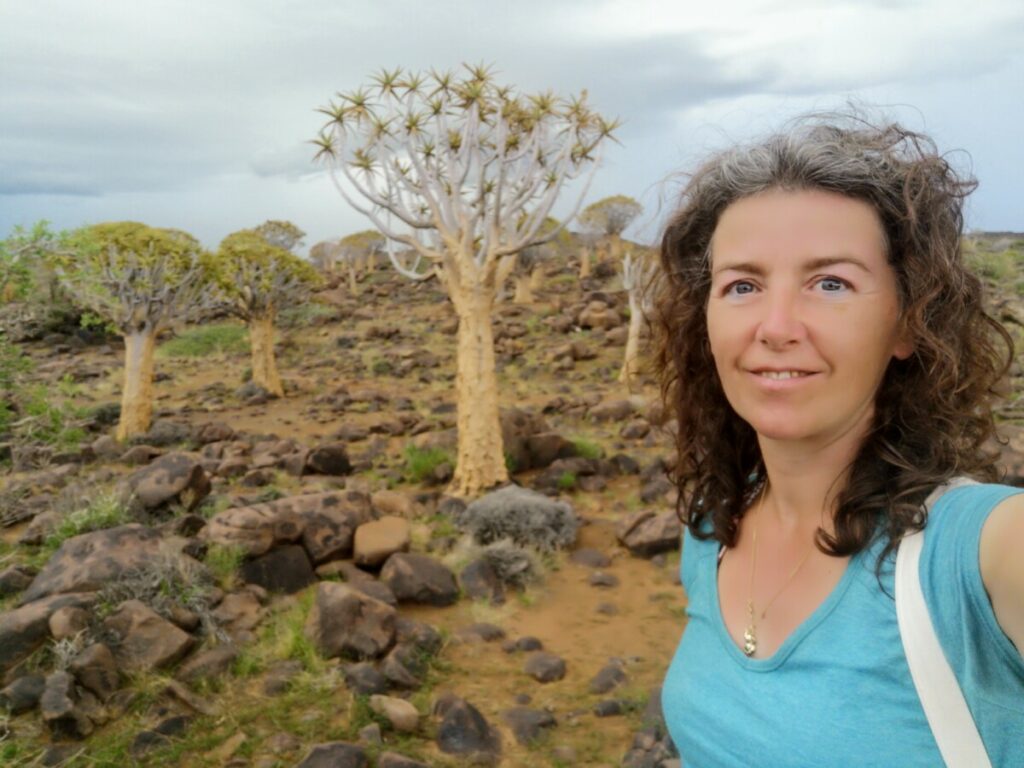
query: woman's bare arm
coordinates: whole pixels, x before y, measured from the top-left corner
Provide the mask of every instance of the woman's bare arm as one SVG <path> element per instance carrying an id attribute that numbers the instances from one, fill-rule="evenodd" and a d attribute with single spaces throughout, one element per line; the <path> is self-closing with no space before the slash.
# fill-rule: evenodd
<path id="1" fill-rule="evenodd" d="M 1018 494 L 1003 501 L 992 511 L 982 530 L 980 549 L 980 564 L 982 578 L 1000 627 L 1024 656 L 1024 549 L 1024 494 Z"/>

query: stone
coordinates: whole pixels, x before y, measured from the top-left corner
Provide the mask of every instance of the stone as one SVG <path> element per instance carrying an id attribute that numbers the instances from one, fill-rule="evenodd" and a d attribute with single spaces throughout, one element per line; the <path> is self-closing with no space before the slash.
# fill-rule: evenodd
<path id="1" fill-rule="evenodd" d="M 588 577 L 588 582 L 590 586 L 601 588 L 612 588 L 616 587 L 620 584 L 618 577 L 613 574 L 601 571 L 595 571 Z"/>
<path id="2" fill-rule="evenodd" d="M 399 602 L 410 602 L 440 606 L 451 605 L 459 599 L 459 589 L 454 574 L 440 562 L 426 555 L 400 552 L 390 556 L 382 568 L 381 578 L 392 590 Z"/>
<path id="3" fill-rule="evenodd" d="M 622 702 L 614 699 L 610 699 L 600 701 L 593 707 L 593 712 L 596 717 L 602 717 L 617 716 L 622 714 L 624 710 Z"/>
<path id="4" fill-rule="evenodd" d="M 635 408 L 632 402 L 627 399 L 616 400 L 600 402 L 589 409 L 588 414 L 589 418 L 598 422 L 621 421 L 629 417 L 635 412 Z"/>
<path id="5" fill-rule="evenodd" d="M 548 431 L 528 436 L 526 440 L 527 454 L 529 458 L 528 467 L 517 467 L 517 470 L 526 469 L 539 469 L 547 467 L 556 460 L 576 456 L 577 450 L 575 444 L 556 432 Z"/>
<path id="6" fill-rule="evenodd" d="M 383 693 L 388 689 L 388 682 L 386 677 L 371 664 L 366 662 L 362 662 L 347 666 L 344 673 L 347 686 L 357 694 L 368 695 Z"/>
<path id="7" fill-rule="evenodd" d="M 108 646 L 102 643 L 94 643 L 81 651 L 70 663 L 68 669 L 72 672 L 79 683 L 98 697 L 103 702 L 110 700 L 120 687 L 121 677 L 116 660 Z"/>
<path id="8" fill-rule="evenodd" d="M 422 653 L 412 646 L 404 644 L 397 644 L 387 655 L 380 665 L 380 671 L 392 686 L 405 689 L 418 689 L 422 683 L 422 678 L 426 671 L 426 666 Z"/>
<path id="9" fill-rule="evenodd" d="M 341 443 L 334 443 L 319 446 L 311 450 L 306 459 L 306 470 L 312 473 L 335 476 L 346 475 L 352 471 L 352 465 L 349 459 L 345 445 Z"/>
<path id="10" fill-rule="evenodd" d="M 135 445 L 120 454 L 119 461 L 130 466 L 144 466 L 149 464 L 156 458 L 160 457 L 164 452 L 160 449 L 153 446 L 145 445 Z"/>
<path id="11" fill-rule="evenodd" d="M 94 723 L 78 708 L 73 675 L 67 672 L 55 672 L 46 678 L 45 685 L 39 701 L 39 706 L 43 721 L 53 737 L 58 738 L 83 739 L 94 731 Z"/>
<path id="12" fill-rule="evenodd" d="M 65 606 L 55 611 L 50 617 L 48 621 L 50 633 L 53 639 L 57 641 L 73 637 L 84 631 L 88 626 L 90 618 L 90 613 L 84 609 L 76 606 Z"/>
<path id="13" fill-rule="evenodd" d="M 393 752 L 383 752 L 378 756 L 377 768 L 429 768 L 428 764 L 407 757 Z"/>
<path id="14" fill-rule="evenodd" d="M 625 519 L 618 527 L 616 533 L 618 539 L 632 554 L 642 557 L 651 557 L 662 552 L 678 549 L 681 545 L 682 525 L 674 511 L 657 514 L 650 510 L 638 512 Z"/>
<path id="15" fill-rule="evenodd" d="M 15 594 L 22 591 L 28 587 L 37 573 L 34 569 L 21 565 L 12 565 L 0 572 L 0 598 Z"/>
<path id="16" fill-rule="evenodd" d="M 648 504 L 656 503 L 666 499 L 669 494 L 677 489 L 667 477 L 658 477 L 650 480 L 643 485 L 640 492 L 640 498 L 643 503 Z"/>
<path id="17" fill-rule="evenodd" d="M 459 580 L 462 590 L 471 600 L 486 600 L 495 605 L 502 605 L 505 601 L 505 590 L 504 585 L 494 567 L 486 557 L 479 557 L 466 565 L 459 575 Z"/>
<path id="18" fill-rule="evenodd" d="M 161 419 L 153 422 L 148 431 L 144 434 L 136 438 L 136 442 L 159 447 L 168 447 L 187 442 L 192 439 L 192 429 L 186 424 Z"/>
<path id="19" fill-rule="evenodd" d="M 158 531 L 134 523 L 79 535 L 65 540 L 22 595 L 19 603 L 26 604 L 52 594 L 97 591 L 110 581 L 115 580 L 126 572 L 144 569 L 164 553 L 163 539 Z"/>
<path id="20" fill-rule="evenodd" d="M 195 638 L 164 619 L 139 600 L 127 600 L 117 610 L 103 621 L 103 627 L 117 639 L 113 649 L 114 655 L 121 667 L 131 671 L 160 668 L 177 662 L 193 648 L 196 642 Z"/>
<path id="21" fill-rule="evenodd" d="M 144 468 L 129 476 L 125 483 L 126 489 L 130 492 L 133 503 L 148 511 L 153 511 L 170 504 L 178 505 L 192 512 L 211 491 L 210 480 L 200 461 L 191 454 L 173 452 L 160 457 Z"/>
<path id="22" fill-rule="evenodd" d="M 378 490 L 371 495 L 371 503 L 378 516 L 392 516 L 410 519 L 416 516 L 416 503 L 406 494 L 392 490 Z"/>
<path id="23" fill-rule="evenodd" d="M 456 632 L 456 636 L 464 640 L 476 640 L 484 642 L 492 642 L 506 638 L 506 633 L 502 628 L 490 623 L 478 622 L 466 626 L 461 628 Z"/>
<path id="24" fill-rule="evenodd" d="M 395 622 L 396 636 L 396 643 L 416 648 L 423 654 L 433 656 L 440 650 L 443 644 L 443 638 L 440 632 L 433 626 L 424 622 L 398 615 Z"/>
<path id="25" fill-rule="evenodd" d="M 557 723 L 553 715 L 548 711 L 523 707 L 516 707 L 502 712 L 502 719 L 510 728 L 518 743 L 527 746 L 535 743 L 543 736 L 544 730 L 554 727 Z"/>
<path id="26" fill-rule="evenodd" d="M 343 656 L 364 659 L 378 658 L 390 648 L 395 638 L 395 609 L 343 584 L 322 581 L 317 588 L 316 596 L 305 626 L 305 632 L 325 658 Z"/>
<path id="27" fill-rule="evenodd" d="M 589 683 L 589 690 L 592 694 L 601 695 L 606 694 L 627 680 L 627 677 L 620 664 L 613 661 L 601 669 Z"/>
<path id="28" fill-rule="evenodd" d="M 124 451 L 123 445 L 109 435 L 102 435 L 94 440 L 90 445 L 92 451 L 96 458 L 102 461 L 112 461 L 120 457 Z"/>
<path id="29" fill-rule="evenodd" d="M 530 655 L 524 665 L 524 672 L 543 684 L 553 682 L 563 679 L 566 673 L 566 663 L 562 658 L 554 654 L 538 651 Z"/>
<path id="30" fill-rule="evenodd" d="M 500 733 L 490 725 L 477 708 L 466 700 L 456 698 L 446 704 L 437 732 L 436 742 L 443 753 L 470 757 L 478 755 L 485 756 L 497 756 L 501 751 Z"/>
<path id="31" fill-rule="evenodd" d="M 360 743 L 370 746 L 379 746 L 383 744 L 383 737 L 381 725 L 375 722 L 361 728 L 358 732 L 358 739 Z"/>
<path id="32" fill-rule="evenodd" d="M 397 597 L 387 585 L 375 579 L 362 579 L 351 582 L 351 586 L 358 591 L 384 603 L 395 608 L 398 604 Z"/>
<path id="33" fill-rule="evenodd" d="M 10 684 L 0 691 L 0 709 L 7 709 L 11 715 L 17 715 L 29 711 L 37 706 L 44 690 L 46 681 L 42 675 L 36 674 L 28 674 L 17 678 Z"/>
<path id="34" fill-rule="evenodd" d="M 212 443 L 216 443 L 232 441 L 236 438 L 236 432 L 228 425 L 222 422 L 209 422 L 199 426 L 194 431 L 194 438 L 197 443 L 204 446 Z"/>
<path id="35" fill-rule="evenodd" d="M 619 313 L 601 301 L 591 301 L 580 313 L 577 319 L 578 325 L 582 328 L 605 329 L 613 328 L 622 324 L 622 319 Z"/>
<path id="36" fill-rule="evenodd" d="M 314 571 L 304 548 L 297 545 L 287 545 L 273 550 L 262 556 L 243 563 L 239 572 L 243 582 L 259 585 L 269 592 L 277 593 L 292 594 L 317 581 Z"/>
<path id="37" fill-rule="evenodd" d="M 410 545 L 410 527 L 406 518 L 387 516 L 376 520 L 364 523 L 356 529 L 354 538 L 353 559 L 357 565 L 372 568 L 379 567 L 395 552 L 407 552 Z"/>
<path id="38" fill-rule="evenodd" d="M 366 753 L 363 748 L 355 744 L 344 742 L 330 742 L 314 746 L 308 755 L 295 768 L 368 768 L 369 764 Z"/>
<path id="39" fill-rule="evenodd" d="M 176 676 L 184 682 L 193 683 L 206 679 L 212 679 L 227 673 L 239 654 L 239 649 L 233 643 L 225 643 L 220 645 L 201 651 L 186 662 L 178 669 Z"/>
<path id="40" fill-rule="evenodd" d="M 304 668 L 301 661 L 285 659 L 273 662 L 267 672 L 263 684 L 263 691 L 266 695 L 275 696 L 283 693 L 289 689 L 293 681 L 302 673 Z"/>
<path id="41" fill-rule="evenodd" d="M 243 637 L 257 627 L 264 614 L 264 610 L 257 596 L 247 589 L 227 594 L 217 605 L 212 613 L 219 626 L 231 637 Z"/>
<path id="42" fill-rule="evenodd" d="M 357 491 L 333 491 L 321 493 L 300 495 L 261 504 L 231 508 L 214 515 L 199 534 L 200 540 L 210 544 L 242 547 L 249 556 L 259 556 L 280 545 L 294 543 L 301 539 L 315 562 L 323 562 L 333 556 L 346 556 L 350 550 L 352 534 L 357 526 L 372 518 L 369 497 Z M 315 532 L 310 540 L 305 540 L 304 534 L 307 524 L 330 528 L 328 532 L 335 540 L 327 540 L 324 534 Z"/>
<path id="43" fill-rule="evenodd" d="M 611 558 L 604 553 L 598 550 L 590 548 L 580 548 L 571 552 L 569 558 L 571 562 L 591 568 L 596 569 L 601 569 L 606 568 L 611 565 Z"/>
<path id="44" fill-rule="evenodd" d="M 370 696 L 369 706 L 374 712 L 385 717 L 396 731 L 406 733 L 416 732 L 419 721 L 419 712 L 409 701 L 399 698 L 377 694 Z"/>
<path id="45" fill-rule="evenodd" d="M 651 427 L 649 423 L 644 419 L 634 419 L 623 426 L 619 433 L 622 438 L 636 440 L 642 439 L 649 434 Z"/>
<path id="46" fill-rule="evenodd" d="M 95 595 L 87 593 L 48 596 L 9 611 L 0 613 L 0 679 L 5 679 L 8 672 L 16 667 L 49 639 L 49 618 L 56 610 L 66 606 L 89 607 L 95 602 Z"/>

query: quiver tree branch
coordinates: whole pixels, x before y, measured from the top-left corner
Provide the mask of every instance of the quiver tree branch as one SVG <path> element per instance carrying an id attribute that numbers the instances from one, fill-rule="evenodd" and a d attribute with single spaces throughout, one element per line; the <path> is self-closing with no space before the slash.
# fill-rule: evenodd
<path id="1" fill-rule="evenodd" d="M 622 278 L 623 288 L 627 291 L 630 311 L 630 318 L 624 360 L 618 380 L 632 390 L 640 369 L 640 340 L 642 332 L 652 309 L 651 285 L 657 270 L 657 264 L 653 259 L 633 258 L 632 252 L 627 252 L 622 262 Z"/>

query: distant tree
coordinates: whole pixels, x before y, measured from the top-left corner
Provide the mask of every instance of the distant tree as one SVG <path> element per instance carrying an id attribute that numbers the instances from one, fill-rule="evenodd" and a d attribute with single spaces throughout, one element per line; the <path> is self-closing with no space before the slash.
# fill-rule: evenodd
<path id="1" fill-rule="evenodd" d="M 542 227 L 558 197 L 573 179 L 590 177 L 615 124 L 590 111 L 585 95 L 563 100 L 548 92 L 526 97 L 496 83 L 487 67 L 466 67 L 461 78 L 450 72 L 432 72 L 428 75 L 383 70 L 374 80 L 372 89 L 360 88 L 321 110 L 331 118 L 316 142 L 340 194 L 388 238 L 390 263 L 403 275 L 420 281 L 435 273 L 447 290 L 459 319 L 456 387 L 458 435 L 457 464 L 451 491 L 470 496 L 508 479 L 501 437 L 491 315 L 501 284 L 497 278 L 519 251 L 556 238 L 558 231 L 544 233 Z M 391 247 L 392 241 L 408 247 L 408 260 Z M 573 216 L 589 184 L 583 183 Z"/>
<path id="2" fill-rule="evenodd" d="M 211 288 L 208 279 L 206 255 L 196 239 L 180 230 L 160 229 L 133 222 L 99 223 L 71 234 L 69 242 L 74 248 L 54 254 L 53 263 L 61 285 L 83 306 L 103 320 L 123 336 L 125 345 L 125 374 L 117 439 L 123 440 L 145 432 L 149 428 L 152 414 L 154 357 L 157 335 L 173 323 L 197 316 L 212 305 Z"/>
<path id="3" fill-rule="evenodd" d="M 579 216 L 579 221 L 584 228 L 604 237 L 608 243 L 611 257 L 615 259 L 621 258 L 621 234 L 643 211 L 642 205 L 632 198 L 624 195 L 617 195 L 602 199 L 586 207 Z"/>
<path id="4" fill-rule="evenodd" d="M 639 351 L 641 334 L 645 321 L 651 310 L 651 301 L 650 286 L 658 265 L 653 258 L 634 258 L 631 252 L 627 252 L 622 263 L 622 278 L 623 288 L 627 291 L 630 311 L 630 318 L 623 365 L 620 372 L 619 381 L 632 389 L 636 380 L 640 367 Z"/>
<path id="5" fill-rule="evenodd" d="M 252 381 L 279 398 L 284 393 L 274 354 L 274 324 L 278 312 L 305 299 L 321 279 L 316 270 L 309 262 L 270 242 L 260 228 L 232 233 L 223 239 L 216 256 L 213 274 L 225 307 L 231 313 L 248 323 L 252 364 Z"/>
<path id="6" fill-rule="evenodd" d="M 306 233 L 291 222 L 282 220 L 268 220 L 253 230 L 271 245 L 282 249 L 291 252 L 300 244 Z"/>

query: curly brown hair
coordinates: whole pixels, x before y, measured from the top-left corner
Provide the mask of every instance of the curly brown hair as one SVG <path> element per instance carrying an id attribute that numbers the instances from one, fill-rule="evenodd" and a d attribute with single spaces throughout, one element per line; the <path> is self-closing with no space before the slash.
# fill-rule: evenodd
<path id="1" fill-rule="evenodd" d="M 887 258 L 897 274 L 902 319 L 916 344 L 912 357 L 891 361 L 876 396 L 874 422 L 851 466 L 847 482 L 836 497 L 833 535 L 819 528 L 816 546 L 835 557 L 856 554 L 881 535 L 889 537 L 878 566 L 906 533 L 924 527 L 923 501 L 933 487 L 961 473 L 996 480 L 994 453 L 982 447 L 994 433 L 991 402 L 1012 360 L 1012 339 L 984 308 L 980 280 L 965 266 L 961 251 L 964 200 L 977 184 L 972 177 L 959 175 L 928 137 L 893 123 L 876 125 L 858 115 L 810 116 L 758 143 L 734 147 L 712 157 L 691 176 L 663 233 L 660 255 L 662 271 L 653 289 L 654 362 L 668 414 L 677 418 L 677 459 L 671 473 L 679 492 L 676 511 L 694 536 L 734 547 L 740 522 L 752 491 L 752 478 L 764 474 L 756 433 L 730 406 L 719 380 L 709 346 L 706 312 L 710 286 L 710 243 L 721 214 L 732 202 L 773 189 L 829 191 L 869 203 L 879 216 L 886 238 Z"/>

